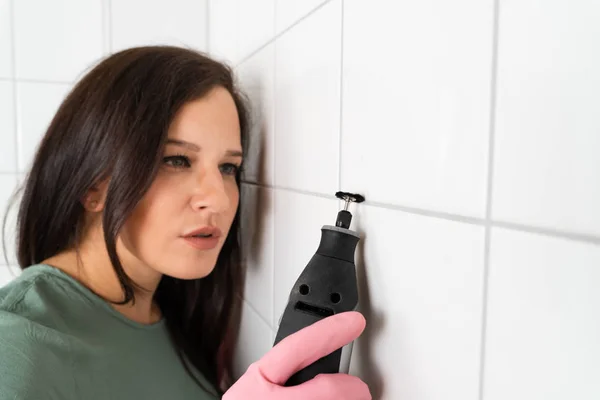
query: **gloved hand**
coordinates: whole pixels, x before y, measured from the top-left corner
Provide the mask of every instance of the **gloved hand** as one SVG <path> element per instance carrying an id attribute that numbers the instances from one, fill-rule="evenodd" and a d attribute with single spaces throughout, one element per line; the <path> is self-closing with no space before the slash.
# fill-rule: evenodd
<path id="1" fill-rule="evenodd" d="M 223 400 L 365 400 L 373 399 L 366 384 L 358 378 L 347 374 L 321 374 L 299 385 L 289 387 L 281 386 L 296 372 L 349 343 L 360 335 L 365 327 L 365 319 L 360 313 L 352 311 L 333 315 L 304 328 L 282 340 L 260 359 L 251 365 L 246 372 L 223 396 Z"/>

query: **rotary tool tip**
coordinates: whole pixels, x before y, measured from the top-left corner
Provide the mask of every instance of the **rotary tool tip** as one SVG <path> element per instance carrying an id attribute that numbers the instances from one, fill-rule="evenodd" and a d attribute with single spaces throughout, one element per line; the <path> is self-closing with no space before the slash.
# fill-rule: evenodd
<path id="1" fill-rule="evenodd" d="M 334 195 L 338 198 L 347 201 L 355 202 L 356 203 L 360 203 L 365 201 L 365 197 L 359 194 L 352 193 L 340 191 L 339 191 Z"/>

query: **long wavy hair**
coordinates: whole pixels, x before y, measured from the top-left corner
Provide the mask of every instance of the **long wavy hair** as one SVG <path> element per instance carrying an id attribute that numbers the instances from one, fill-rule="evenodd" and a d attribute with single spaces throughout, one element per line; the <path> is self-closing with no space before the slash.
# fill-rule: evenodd
<path id="1" fill-rule="evenodd" d="M 134 284 L 125 273 L 116 251 L 117 237 L 129 216 L 151 185 L 160 166 L 169 128 L 177 112 L 187 103 L 202 97 L 215 87 L 222 87 L 229 91 L 237 107 L 243 150 L 247 149 L 248 117 L 247 99 L 237 87 L 231 68 L 195 50 L 170 46 L 145 46 L 123 50 L 102 60 L 77 83 L 58 109 L 38 147 L 26 180 L 11 202 L 22 192 L 17 218 L 16 237 L 16 252 L 21 270 L 68 249 L 77 249 L 81 239 L 84 208 L 80 201 L 94 185 L 110 177 L 102 220 L 106 247 L 124 294 L 122 305 L 134 300 Z M 241 247 L 239 207 L 213 272 L 202 279 L 182 280 L 164 275 L 157 289 L 155 298 L 163 314 L 173 343 L 188 373 L 202 386 L 201 381 L 194 376 L 193 368 L 201 372 L 221 396 L 226 387 L 222 382 L 230 376 L 239 307 L 239 293 L 242 287 Z M 240 170 L 236 177 L 238 189 L 242 190 Z"/>

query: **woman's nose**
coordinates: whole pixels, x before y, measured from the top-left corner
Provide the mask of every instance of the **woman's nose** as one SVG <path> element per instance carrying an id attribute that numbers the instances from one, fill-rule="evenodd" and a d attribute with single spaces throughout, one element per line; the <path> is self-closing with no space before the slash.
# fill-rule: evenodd
<path id="1" fill-rule="evenodd" d="M 224 212 L 229 209 L 230 203 L 229 195 L 226 190 L 224 179 L 220 171 L 207 171 L 195 180 L 195 187 L 194 194 L 192 198 L 192 207 L 197 210 L 202 209 L 207 209 L 214 213 L 219 214 Z"/>

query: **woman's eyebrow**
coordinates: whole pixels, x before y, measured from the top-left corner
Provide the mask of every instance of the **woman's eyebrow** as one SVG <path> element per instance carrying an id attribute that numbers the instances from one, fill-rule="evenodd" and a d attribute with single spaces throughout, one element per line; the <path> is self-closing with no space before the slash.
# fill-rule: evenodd
<path id="1" fill-rule="evenodd" d="M 168 139 L 166 144 L 171 144 L 186 148 L 196 152 L 200 151 L 200 147 L 193 143 L 185 141 L 174 139 Z"/>
<path id="2" fill-rule="evenodd" d="M 171 144 L 179 146 L 184 147 L 193 151 L 198 152 L 200 151 L 200 147 L 197 145 L 193 143 L 181 140 L 175 139 L 168 139 L 166 144 Z M 238 150 L 228 150 L 226 153 L 227 155 L 237 157 L 243 157 L 243 152 Z"/>

